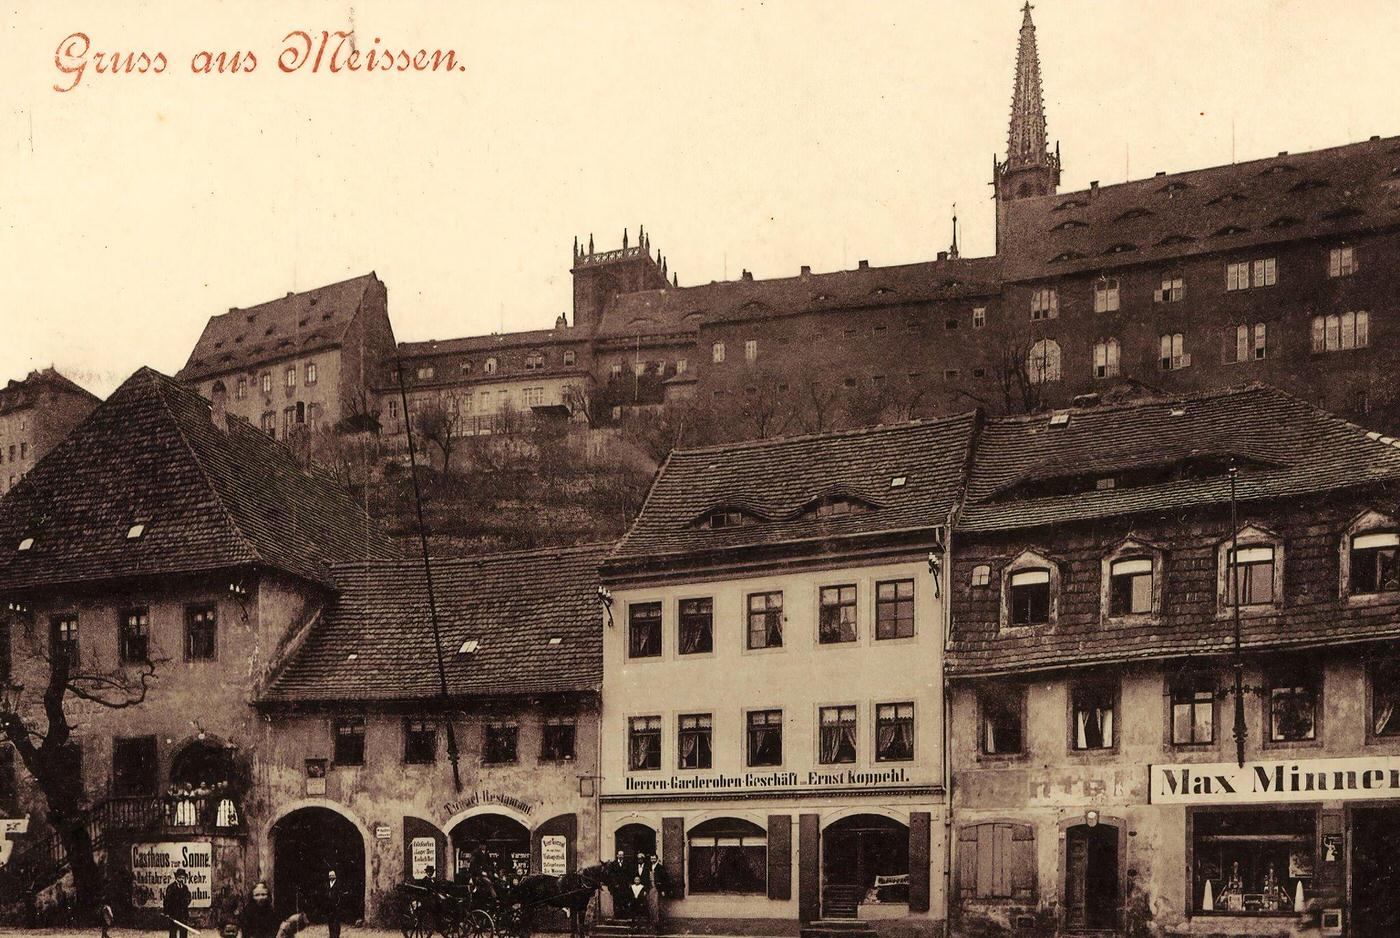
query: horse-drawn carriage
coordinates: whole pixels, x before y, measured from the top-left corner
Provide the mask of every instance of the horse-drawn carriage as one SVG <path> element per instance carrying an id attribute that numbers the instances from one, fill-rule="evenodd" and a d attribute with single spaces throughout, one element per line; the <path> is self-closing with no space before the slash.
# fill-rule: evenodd
<path id="1" fill-rule="evenodd" d="M 397 887 L 397 919 L 404 938 L 430 938 L 435 934 L 448 938 L 528 938 L 539 914 L 548 908 L 560 909 L 568 914 L 572 935 L 583 936 L 586 908 L 603 882 L 602 867 L 594 867 L 561 877 L 537 874 L 512 882 L 471 881 L 460 883 L 431 880 L 406 881 Z"/>

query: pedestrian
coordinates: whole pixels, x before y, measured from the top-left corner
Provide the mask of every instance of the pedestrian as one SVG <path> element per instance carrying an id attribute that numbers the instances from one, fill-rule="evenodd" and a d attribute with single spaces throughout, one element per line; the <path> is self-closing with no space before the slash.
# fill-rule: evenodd
<path id="1" fill-rule="evenodd" d="M 339 938 L 342 920 L 344 901 L 343 889 L 338 882 L 335 870 L 331 868 L 327 875 L 327 884 L 325 896 L 325 908 L 328 931 L 328 938 Z"/>
<path id="2" fill-rule="evenodd" d="M 243 938 L 275 938 L 281 923 L 271 901 L 270 890 L 265 882 L 259 881 L 253 888 L 250 898 L 243 908 L 239 923 Z"/>
<path id="3" fill-rule="evenodd" d="M 666 869 L 655 854 L 650 854 L 647 858 L 647 878 L 651 887 L 648 908 L 649 918 L 653 933 L 659 934 L 661 919 L 661 899 L 670 895 L 671 888 L 669 876 Z"/>
<path id="4" fill-rule="evenodd" d="M 618 849 L 614 859 L 605 865 L 607 875 L 605 884 L 612 900 L 613 916 L 617 918 L 624 917 L 630 908 L 630 889 L 631 879 L 626 851 Z"/>
<path id="5" fill-rule="evenodd" d="M 650 920 L 653 894 L 653 885 L 646 854 L 639 851 L 632 865 L 634 880 L 632 889 L 633 895 L 633 917 L 647 916 Z"/>
<path id="6" fill-rule="evenodd" d="M 162 905 L 164 915 L 169 921 L 169 938 L 188 938 L 188 925 L 189 911 L 192 897 L 187 884 L 188 872 L 182 867 L 176 869 L 172 882 L 165 889 Z"/>

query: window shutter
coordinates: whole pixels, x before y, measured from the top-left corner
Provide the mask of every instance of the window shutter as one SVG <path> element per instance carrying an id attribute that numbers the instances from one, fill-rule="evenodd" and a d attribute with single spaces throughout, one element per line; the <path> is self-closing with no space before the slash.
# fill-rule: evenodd
<path id="1" fill-rule="evenodd" d="M 927 812 L 912 812 L 910 816 L 909 845 L 909 911 L 914 912 L 927 912 L 930 907 L 930 868 L 931 814 Z"/>
<path id="2" fill-rule="evenodd" d="M 802 814 L 799 818 L 799 841 L 798 845 L 799 873 L 798 913 L 800 922 L 805 924 L 820 918 L 820 816 L 816 814 Z"/>
<path id="3" fill-rule="evenodd" d="M 684 817 L 665 817 L 662 821 L 662 846 L 663 850 L 662 861 L 670 877 L 672 886 L 671 893 L 672 898 L 684 898 L 686 885 Z"/>
<path id="4" fill-rule="evenodd" d="M 788 815 L 769 815 L 768 820 L 767 854 L 768 860 L 768 898 L 775 900 L 791 900 L 792 858 L 792 818 Z"/>
<path id="5" fill-rule="evenodd" d="M 963 827 L 958 834 L 956 849 L 957 890 L 960 898 L 972 898 L 976 896 L 978 842 L 978 826 Z"/>
<path id="6" fill-rule="evenodd" d="M 1013 899 L 1029 901 L 1034 899 L 1036 863 L 1034 833 L 1030 825 L 1013 825 L 1011 843 L 1011 886 Z"/>

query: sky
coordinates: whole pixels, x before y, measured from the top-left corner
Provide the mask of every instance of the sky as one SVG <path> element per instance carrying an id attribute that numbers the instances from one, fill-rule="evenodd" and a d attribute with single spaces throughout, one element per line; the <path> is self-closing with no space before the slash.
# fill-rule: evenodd
<path id="1" fill-rule="evenodd" d="M 209 316 L 374 270 L 386 284 L 397 338 L 419 340 L 550 326 L 572 304 L 568 269 L 574 236 L 611 249 L 643 223 L 684 286 L 753 272 L 756 277 L 920 261 L 947 247 L 955 202 L 964 256 L 992 253 L 991 163 L 1005 148 L 1020 8 L 1015 0 L 947 0 L 598 3 L 521 0 L 490 2 L 19 2 L 0 7 L 0 382 L 51 364 L 103 396 L 141 365 L 177 372 Z M 1394 36 L 1400 32 L 1400 2 L 1043 0 L 1034 7 L 1051 139 L 1061 141 L 1064 190 L 1400 133 Z M 453 50 L 460 70 L 434 73 L 281 71 L 277 62 L 292 31 L 353 30 L 358 48 Z M 162 74 L 100 73 L 96 53 L 164 53 Z M 254 53 L 252 72 L 197 74 L 191 63 L 197 52 Z M 76 31 L 88 36 L 87 66 L 77 85 L 55 62 L 61 43 Z"/>

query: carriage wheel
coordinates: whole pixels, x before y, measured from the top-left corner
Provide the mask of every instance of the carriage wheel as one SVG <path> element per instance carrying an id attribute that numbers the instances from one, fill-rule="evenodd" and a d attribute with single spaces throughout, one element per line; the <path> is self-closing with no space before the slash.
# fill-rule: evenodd
<path id="1" fill-rule="evenodd" d="M 404 938 L 429 938 L 433 934 L 433 930 L 428 910 L 425 903 L 413 899 L 402 912 L 400 925 Z"/>

